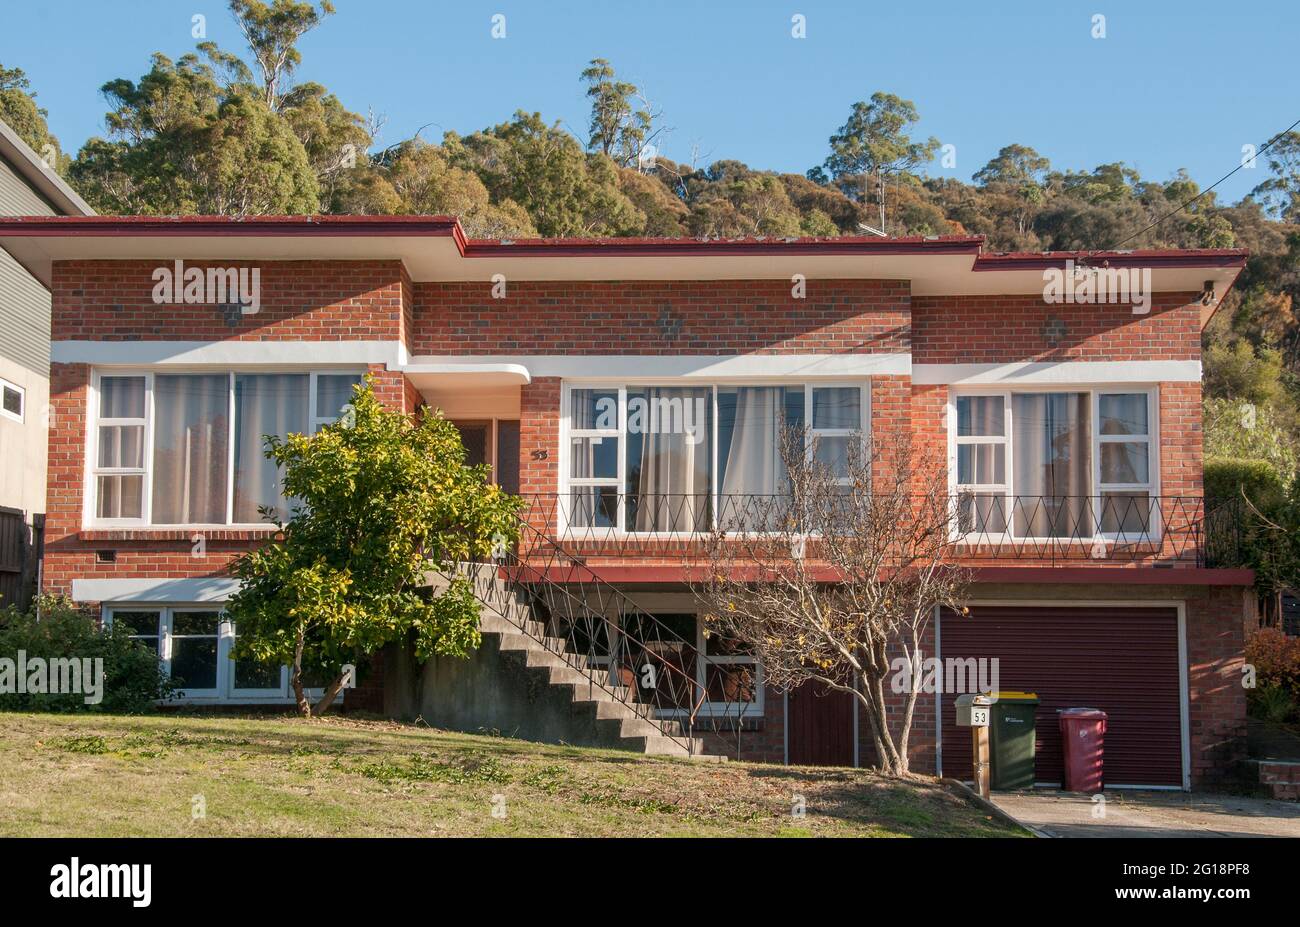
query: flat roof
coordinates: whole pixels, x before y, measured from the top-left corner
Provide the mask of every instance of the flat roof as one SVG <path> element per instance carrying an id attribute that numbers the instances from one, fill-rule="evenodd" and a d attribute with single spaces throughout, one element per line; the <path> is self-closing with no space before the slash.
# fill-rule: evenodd
<path id="1" fill-rule="evenodd" d="M 48 287 L 53 262 L 72 260 L 241 261 L 400 260 L 415 282 L 488 281 L 498 273 L 510 280 L 690 280 L 789 279 L 798 273 L 809 279 L 871 279 L 907 281 L 916 296 L 1041 294 L 1044 270 L 1076 262 L 1104 268 L 1149 268 L 1153 292 L 1200 292 L 1209 281 L 1219 301 L 1245 265 L 1247 253 L 1244 249 L 1212 249 L 1004 253 L 986 252 L 982 236 L 786 238 L 646 238 L 468 239 L 456 218 L 448 216 L 187 216 L 126 216 L 0 217 L 0 244 Z"/>

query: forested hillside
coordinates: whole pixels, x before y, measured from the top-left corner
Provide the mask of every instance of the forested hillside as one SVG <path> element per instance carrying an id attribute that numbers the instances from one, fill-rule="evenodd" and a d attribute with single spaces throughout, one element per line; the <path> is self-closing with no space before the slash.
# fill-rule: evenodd
<path id="1" fill-rule="evenodd" d="M 61 150 L 17 61 L 0 63 L 0 115 L 103 213 L 250 215 L 283 213 L 456 214 L 472 236 L 516 238 L 534 236 L 829 236 L 863 233 L 863 225 L 894 235 L 979 234 L 991 250 L 1224 247 L 1249 248 L 1249 266 L 1206 332 L 1207 449 L 1214 455 L 1265 458 L 1286 478 L 1295 472 L 1300 424 L 1296 375 L 1300 372 L 1300 330 L 1292 300 L 1300 291 L 1300 132 L 1283 133 L 1261 155 L 1256 173 L 1265 179 L 1241 203 L 1221 203 L 1187 175 L 1149 179 L 1121 162 L 1080 171 L 1058 169 L 1023 139 L 1012 139 L 965 183 L 928 172 L 942 151 L 937 140 L 918 136 L 915 103 L 880 91 L 853 105 L 841 127 L 827 126 L 826 159 L 803 174 L 776 173 L 729 159 L 709 164 L 678 163 L 656 154 L 668 116 L 651 110 L 638 87 L 621 79 L 610 62 L 597 58 L 574 79 L 586 88 L 592 110 L 584 139 L 539 114 L 525 112 L 467 135 L 417 136 L 385 144 L 382 117 L 351 111 L 322 84 L 296 81 L 299 39 L 334 14 L 328 2 L 229 0 L 249 47 L 238 54 L 205 42 L 175 61 L 157 52 L 142 76 L 109 79 L 100 89 L 108 104 L 103 135 L 91 138 L 73 158 Z"/>

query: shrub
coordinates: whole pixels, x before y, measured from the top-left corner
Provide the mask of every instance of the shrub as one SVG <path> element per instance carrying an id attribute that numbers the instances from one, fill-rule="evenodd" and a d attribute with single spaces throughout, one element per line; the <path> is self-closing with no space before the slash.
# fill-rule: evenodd
<path id="1" fill-rule="evenodd" d="M 1290 636 L 1278 628 L 1262 628 L 1250 635 L 1246 641 L 1245 652 L 1245 661 L 1255 667 L 1257 689 L 1272 685 L 1279 686 L 1294 695 L 1300 695 L 1300 638 Z"/>
<path id="2" fill-rule="evenodd" d="M 86 704 L 84 695 L 79 693 L 63 694 L 0 692 L 0 710 L 37 711 L 95 711 L 117 713 L 138 713 L 152 710 L 156 700 L 168 698 L 172 691 L 171 682 L 163 675 L 156 653 L 130 637 L 126 628 L 104 628 L 95 619 L 64 599 L 47 597 L 38 601 L 31 611 L 23 613 L 11 608 L 0 610 L 0 659 L 17 661 L 21 650 L 29 662 L 34 658 L 103 659 L 103 697 L 97 704 Z"/>
<path id="3" fill-rule="evenodd" d="M 1206 459 L 1204 466 L 1204 493 L 1206 500 L 1206 510 L 1211 511 L 1221 505 L 1239 502 L 1243 493 L 1263 511 L 1270 511 L 1276 508 L 1285 496 L 1285 484 L 1276 467 L 1266 460 L 1221 457 Z"/>

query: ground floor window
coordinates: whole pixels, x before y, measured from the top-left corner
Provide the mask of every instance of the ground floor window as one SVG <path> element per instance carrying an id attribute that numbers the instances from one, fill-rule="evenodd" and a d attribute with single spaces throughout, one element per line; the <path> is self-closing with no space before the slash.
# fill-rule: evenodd
<path id="1" fill-rule="evenodd" d="M 608 670 L 612 684 L 636 688 L 638 701 L 654 706 L 661 718 L 676 718 L 693 713 L 698 717 L 762 715 L 763 709 L 762 669 L 756 658 L 740 643 L 709 632 L 694 612 L 659 612 L 622 615 L 607 622 L 588 617 L 579 618 L 557 630 L 575 652 L 585 656 L 590 667 Z"/>
<path id="2" fill-rule="evenodd" d="M 176 697 L 183 700 L 252 701 L 274 702 L 291 698 L 288 667 L 231 659 L 237 635 L 235 624 L 225 618 L 219 606 L 205 605 L 124 605 L 108 607 L 104 616 L 107 624 L 128 627 L 132 636 L 157 654 L 164 672 L 177 686 Z M 309 691 L 314 698 L 322 693 L 324 684 L 322 680 L 308 679 Z"/>

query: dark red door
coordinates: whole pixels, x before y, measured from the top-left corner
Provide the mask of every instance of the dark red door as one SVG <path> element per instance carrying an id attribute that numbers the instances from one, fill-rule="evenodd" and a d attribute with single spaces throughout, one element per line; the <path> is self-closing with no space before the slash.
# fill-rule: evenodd
<path id="1" fill-rule="evenodd" d="M 1060 783 L 1063 762 L 1057 710 L 1072 707 L 1098 708 L 1109 714 L 1104 744 L 1104 780 L 1109 784 L 1182 786 L 1182 756 L 1178 621 L 1176 608 L 975 606 L 967 618 L 945 613 L 940 630 L 940 658 L 999 658 L 999 687 L 1003 690 L 1036 692 L 1041 700 L 1036 714 L 1036 781 L 1044 783 Z M 971 779 L 970 730 L 956 726 L 953 694 L 944 694 L 941 702 L 943 775 L 965 780 Z"/>
<path id="2" fill-rule="evenodd" d="M 830 689 L 819 683 L 809 682 L 789 692 L 787 697 L 788 749 L 789 763 L 793 765 L 854 766 L 854 700 L 851 694 Z"/>

